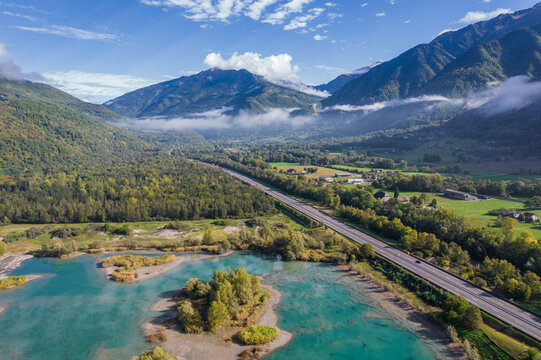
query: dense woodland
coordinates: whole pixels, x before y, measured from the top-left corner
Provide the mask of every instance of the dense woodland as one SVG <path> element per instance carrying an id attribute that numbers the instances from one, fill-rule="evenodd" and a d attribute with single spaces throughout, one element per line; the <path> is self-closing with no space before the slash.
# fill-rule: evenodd
<path id="1" fill-rule="evenodd" d="M 425 208 L 423 198 L 415 198 L 407 205 L 395 200 L 385 202 L 375 199 L 371 191 L 357 188 L 350 189 L 337 185 L 324 184 L 299 177 L 286 176 L 275 172 L 264 161 L 237 153 L 219 156 L 213 153 L 212 161 L 255 177 L 293 194 L 317 201 L 337 210 L 341 215 L 350 219 L 360 225 L 397 241 L 404 249 L 415 252 L 419 257 L 434 258 L 440 266 L 454 268 L 463 277 L 471 280 L 480 286 L 493 287 L 504 295 L 517 299 L 537 299 L 541 297 L 541 245 L 526 231 L 515 237 L 514 227 L 516 223 L 509 221 L 502 221 L 499 228 L 477 227 L 468 226 L 463 217 L 445 209 Z M 473 267 L 470 257 L 483 264 Z"/>
<path id="2" fill-rule="evenodd" d="M 30 175 L 21 174 L 0 176 L 0 223 L 70 223 L 111 221 L 115 222 L 149 220 L 181 220 L 205 218 L 239 218 L 271 213 L 275 211 L 273 201 L 260 192 L 217 170 L 175 157 L 159 156 L 153 158 L 144 158 L 139 161 L 130 161 L 123 164 L 89 168 L 76 171 L 35 172 Z"/>

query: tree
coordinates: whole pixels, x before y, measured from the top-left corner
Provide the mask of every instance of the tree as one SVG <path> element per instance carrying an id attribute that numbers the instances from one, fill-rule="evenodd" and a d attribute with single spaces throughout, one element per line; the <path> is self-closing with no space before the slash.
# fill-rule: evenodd
<path id="1" fill-rule="evenodd" d="M 6 250 L 6 244 L 2 241 L 0 241 L 0 256 L 3 256 L 5 254 Z"/>
<path id="2" fill-rule="evenodd" d="M 476 330 L 480 328 L 483 323 L 482 316 L 480 311 L 477 307 L 470 305 L 465 311 L 460 321 L 461 326 L 467 329 Z"/>
<path id="3" fill-rule="evenodd" d="M 375 255 L 375 253 L 372 245 L 368 243 L 364 243 L 359 246 L 359 255 L 364 259 L 372 259 Z"/>
<path id="4" fill-rule="evenodd" d="M 211 329 L 216 330 L 220 328 L 224 323 L 230 319 L 229 313 L 225 304 L 218 300 L 212 302 L 210 307 L 208 311 L 208 321 Z"/>
<path id="5" fill-rule="evenodd" d="M 203 244 L 206 245 L 210 245 L 214 243 L 214 238 L 213 231 L 211 226 L 208 226 L 205 231 L 203 237 Z"/>

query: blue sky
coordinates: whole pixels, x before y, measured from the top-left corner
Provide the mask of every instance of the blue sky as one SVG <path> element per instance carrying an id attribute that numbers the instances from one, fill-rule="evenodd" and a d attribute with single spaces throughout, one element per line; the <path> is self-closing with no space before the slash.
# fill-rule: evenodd
<path id="1" fill-rule="evenodd" d="M 487 19 L 501 12 L 523 9 L 533 5 L 540 0 L 331 0 L 45 0 L 0 0 L 0 56 L 8 56 L 26 72 L 36 72 L 44 76 L 57 86 L 81 98 L 96 102 L 101 102 L 138 87 L 203 70 L 212 65 L 239 67 L 244 65 L 269 77 L 280 78 L 312 84 L 325 83 L 340 74 L 375 62 L 388 60 L 418 43 L 428 42 L 445 29 L 459 28 L 477 20 Z"/>

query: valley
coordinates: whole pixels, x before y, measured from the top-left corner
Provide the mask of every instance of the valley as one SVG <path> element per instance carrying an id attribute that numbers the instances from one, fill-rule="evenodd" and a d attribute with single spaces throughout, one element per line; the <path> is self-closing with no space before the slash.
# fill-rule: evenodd
<path id="1" fill-rule="evenodd" d="M 54 4 L 26 0 L 25 4 L 0 4 L 5 33 L 0 36 L 0 359 L 163 360 L 198 359 L 381 359 L 540 360 L 541 351 L 541 4 L 528 0 L 471 3 L 443 1 L 437 6 L 424 0 L 406 7 L 400 0 L 369 3 L 283 0 L 269 1 L 149 1 Z"/>

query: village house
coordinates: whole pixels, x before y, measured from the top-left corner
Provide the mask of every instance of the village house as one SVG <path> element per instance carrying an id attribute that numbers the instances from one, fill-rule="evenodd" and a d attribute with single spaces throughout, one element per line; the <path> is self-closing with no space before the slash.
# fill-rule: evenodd
<path id="1" fill-rule="evenodd" d="M 297 171 L 296 170 L 291 168 L 291 169 L 286 170 L 286 173 L 291 174 L 297 174 Z"/>
<path id="2" fill-rule="evenodd" d="M 475 196 L 468 193 L 456 190 L 448 189 L 446 189 L 444 195 L 450 198 L 451 198 L 459 200 L 476 200 L 479 199 Z"/>
<path id="3" fill-rule="evenodd" d="M 326 176 L 320 176 L 319 179 L 321 181 L 330 183 L 334 182 L 334 179 L 330 177 Z"/>
<path id="4" fill-rule="evenodd" d="M 338 173 L 334 175 L 336 176 L 335 177 L 339 178 L 343 178 L 348 177 L 354 175 L 350 173 Z"/>
<path id="5" fill-rule="evenodd" d="M 528 212 L 523 213 L 524 221 L 530 223 L 539 222 L 539 218 L 536 214 Z"/>
<path id="6" fill-rule="evenodd" d="M 403 195 L 399 195 L 397 199 L 403 203 L 409 203 L 410 201 L 410 197 Z"/>
<path id="7" fill-rule="evenodd" d="M 355 184 L 353 185 L 360 184 L 364 184 L 367 182 L 364 179 L 360 178 L 354 178 L 352 179 L 347 179 L 347 183 L 350 184 Z"/>

